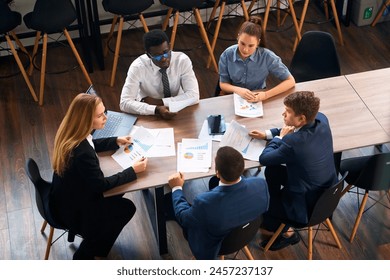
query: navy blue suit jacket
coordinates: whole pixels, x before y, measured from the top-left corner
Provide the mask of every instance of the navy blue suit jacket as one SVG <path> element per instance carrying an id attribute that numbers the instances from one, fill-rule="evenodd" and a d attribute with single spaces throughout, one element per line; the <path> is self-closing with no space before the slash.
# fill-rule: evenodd
<path id="1" fill-rule="evenodd" d="M 314 122 L 303 126 L 299 131 L 285 135 L 282 139 L 275 137 L 270 141 L 260 156 L 259 160 L 261 165 L 268 166 L 285 164 L 287 168 L 287 182 L 282 191 L 282 203 L 289 220 L 304 224 L 308 223 L 308 215 L 323 190 L 332 186 L 337 180 L 333 154 L 333 145 L 332 136 L 327 117 L 323 113 L 318 113 Z M 280 129 L 271 129 L 273 136 L 279 135 Z"/>
<path id="2" fill-rule="evenodd" d="M 251 178 L 242 178 L 240 182 L 234 185 L 218 186 L 211 190 L 200 194 L 196 196 L 192 206 L 186 201 L 181 190 L 174 191 L 172 195 L 173 205 L 177 219 L 187 234 L 187 239 L 192 252 L 196 259 L 214 259 L 217 257 L 223 238 L 234 228 L 251 221 L 263 214 L 268 209 L 269 199 L 268 189 L 265 179 L 258 177 Z"/>

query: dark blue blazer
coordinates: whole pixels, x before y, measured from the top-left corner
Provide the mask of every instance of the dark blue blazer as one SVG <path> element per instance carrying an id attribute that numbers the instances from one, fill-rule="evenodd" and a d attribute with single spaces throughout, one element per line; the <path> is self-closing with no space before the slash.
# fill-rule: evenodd
<path id="1" fill-rule="evenodd" d="M 264 213 L 268 209 L 269 201 L 268 187 L 264 179 L 259 177 L 243 178 L 238 184 L 223 186 L 218 186 L 210 191 L 202 193 L 196 196 L 192 207 L 186 200 L 181 190 L 174 191 L 172 197 L 176 218 L 183 228 L 187 235 L 187 239 L 192 252 L 196 259 L 214 259 L 217 257 L 223 238 L 234 228 L 253 220 Z"/>
<path id="2" fill-rule="evenodd" d="M 282 191 L 282 204 L 290 220 L 304 224 L 308 222 L 308 215 L 323 190 L 332 186 L 337 180 L 333 154 L 333 145 L 332 136 L 327 117 L 323 113 L 318 113 L 314 122 L 303 126 L 299 131 L 285 135 L 282 139 L 275 137 L 270 141 L 260 156 L 259 160 L 261 165 L 268 166 L 285 164 L 287 168 L 287 182 Z M 273 136 L 279 135 L 280 129 L 271 129 Z"/>

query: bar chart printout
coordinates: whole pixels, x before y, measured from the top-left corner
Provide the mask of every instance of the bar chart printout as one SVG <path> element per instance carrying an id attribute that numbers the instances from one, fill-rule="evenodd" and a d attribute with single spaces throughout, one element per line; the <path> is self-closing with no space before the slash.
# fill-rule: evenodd
<path id="1" fill-rule="evenodd" d="M 177 171 L 184 172 L 208 172 L 211 167 L 212 157 L 212 139 L 195 139 L 183 138 L 181 143 L 178 143 Z"/>

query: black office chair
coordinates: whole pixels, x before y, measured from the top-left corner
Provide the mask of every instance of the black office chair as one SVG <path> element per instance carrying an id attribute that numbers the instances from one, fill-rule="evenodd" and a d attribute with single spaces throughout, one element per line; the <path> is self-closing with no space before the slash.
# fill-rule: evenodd
<path id="1" fill-rule="evenodd" d="M 343 193 L 349 192 L 353 186 L 357 188 L 356 192 L 359 203 L 359 198 L 363 193 L 359 192 L 359 189 L 365 190 L 363 198 L 361 202 L 357 216 L 354 225 L 350 238 L 351 243 L 354 239 L 363 214 L 366 212 L 378 203 L 389 209 L 390 207 L 380 201 L 387 196 L 390 203 L 390 153 L 383 153 L 364 157 L 344 159 L 341 163 L 341 170 L 346 170 L 346 166 L 349 161 L 364 160 L 364 164 L 361 170 L 358 174 L 350 172 L 350 176 L 347 176 L 346 181 L 348 184 Z M 375 191 L 379 192 L 384 191 L 384 193 L 380 194 L 379 198 L 376 198 L 369 196 Z M 372 199 L 374 203 L 366 209 L 365 208 L 368 198 Z"/>
<path id="2" fill-rule="evenodd" d="M 23 19 L 27 27 L 37 31 L 32 57 L 35 58 L 38 50 L 38 44 L 43 33 L 42 39 L 43 41 L 42 61 L 41 66 L 40 81 L 39 104 L 43 106 L 43 99 L 45 80 L 47 49 L 47 44 L 48 34 L 63 32 L 84 75 L 89 85 L 92 84 L 90 77 L 69 34 L 67 28 L 71 23 L 75 21 L 77 17 L 75 8 L 70 0 L 58 0 L 54 1 L 50 0 L 36 0 L 33 11 L 25 15 Z M 31 64 L 29 71 L 31 75 L 33 68 Z"/>
<path id="3" fill-rule="evenodd" d="M 45 230 L 48 223 L 50 227 L 50 232 L 47 240 L 47 244 L 44 259 L 48 260 L 50 252 L 51 246 L 61 237 L 68 231 L 65 227 L 56 222 L 51 213 L 49 206 L 49 198 L 51 183 L 45 180 L 41 177 L 39 169 L 36 162 L 32 158 L 27 159 L 25 168 L 28 176 L 34 185 L 35 189 L 35 195 L 37 207 L 40 214 L 44 220 L 41 229 L 42 234 Z M 60 229 L 64 231 L 57 239 L 53 241 L 54 229 Z M 75 235 L 71 233 L 68 233 L 68 241 L 73 242 Z"/>
<path id="4" fill-rule="evenodd" d="M 307 246 L 308 250 L 308 260 L 312 260 L 313 248 L 313 227 L 317 225 L 316 234 L 320 230 L 320 226 L 325 223 L 326 223 L 328 231 L 329 229 L 336 243 L 338 248 L 341 250 L 342 246 L 338 237 L 331 222 L 330 218 L 337 207 L 338 204 L 342 195 L 343 186 L 345 178 L 348 173 L 346 172 L 338 182 L 333 186 L 324 191 L 324 192 L 319 198 L 314 207 L 307 224 L 298 224 L 292 221 L 283 221 L 277 230 L 268 242 L 264 249 L 264 252 L 267 252 L 271 247 L 274 242 L 281 233 L 284 228 L 287 224 L 297 229 L 307 228 L 308 234 L 308 242 Z"/>
<path id="5" fill-rule="evenodd" d="M 330 33 L 319 31 L 308 31 L 302 35 L 302 38 L 295 52 L 290 65 L 290 72 L 294 77 L 296 82 L 301 82 L 337 76 L 341 75 L 339 60 L 333 37 Z"/>
<path id="6" fill-rule="evenodd" d="M 225 255 L 229 255 L 235 253 L 235 257 L 241 249 L 243 251 L 247 258 L 251 260 L 255 260 L 247 246 L 251 240 L 253 240 L 262 222 L 262 216 L 260 216 L 254 220 L 250 222 L 240 226 L 232 230 L 223 240 L 218 256 L 223 260 Z"/>
<path id="7" fill-rule="evenodd" d="M 202 39 L 205 44 L 215 71 L 218 73 L 218 67 L 217 63 L 215 59 L 214 52 L 211 47 L 206 30 L 205 30 L 203 22 L 200 13 L 199 9 L 202 5 L 206 5 L 204 0 L 188 0 L 184 1 L 180 0 L 160 0 L 161 3 L 169 8 L 167 15 L 163 23 L 162 29 L 165 31 L 167 28 L 169 20 L 174 11 L 174 22 L 171 37 L 170 44 L 172 51 L 174 48 L 176 34 L 179 20 L 180 12 L 185 12 L 192 11 L 195 17 L 199 30 Z"/>
<path id="8" fill-rule="evenodd" d="M 39 101 L 29 79 L 25 69 L 15 48 L 11 40 L 10 34 L 14 40 L 21 50 L 27 55 L 31 62 L 31 58 L 27 51 L 22 44 L 18 38 L 13 30 L 22 23 L 22 19 L 21 14 L 17 12 L 11 10 L 7 3 L 8 1 L 0 1 L 0 34 L 5 36 L 8 45 L 11 50 L 11 52 L 15 59 L 20 70 L 27 85 L 34 100 L 35 101 Z"/>
<path id="9" fill-rule="evenodd" d="M 144 11 L 154 4 L 154 0 L 103 0 L 102 3 L 105 11 L 109 12 L 115 15 L 110 30 L 106 43 L 104 54 L 106 56 L 108 52 L 109 48 L 109 43 L 113 35 L 115 27 L 118 22 L 118 17 L 119 19 L 117 38 L 115 46 L 114 60 L 112 70 L 110 82 L 111 87 L 114 85 L 117 66 L 118 61 L 119 57 L 119 53 L 124 22 L 126 18 L 131 16 L 138 15 L 139 19 L 143 26 L 145 32 L 149 31 L 148 27 L 142 13 Z"/>

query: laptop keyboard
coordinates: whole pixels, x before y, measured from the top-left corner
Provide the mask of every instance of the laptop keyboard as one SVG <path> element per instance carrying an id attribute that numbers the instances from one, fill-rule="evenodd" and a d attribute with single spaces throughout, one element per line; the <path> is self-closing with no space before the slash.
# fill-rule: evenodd
<path id="1" fill-rule="evenodd" d="M 95 133 L 97 133 L 98 137 L 101 138 L 112 137 L 115 133 L 119 125 L 122 120 L 122 116 L 114 115 L 110 115 L 107 119 L 104 129 L 96 131 Z"/>

